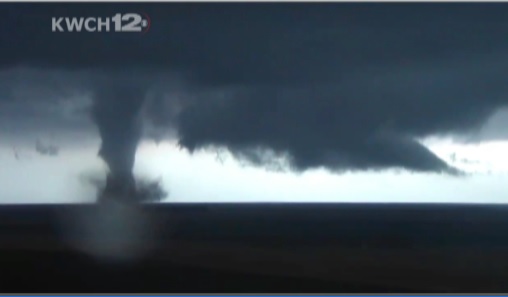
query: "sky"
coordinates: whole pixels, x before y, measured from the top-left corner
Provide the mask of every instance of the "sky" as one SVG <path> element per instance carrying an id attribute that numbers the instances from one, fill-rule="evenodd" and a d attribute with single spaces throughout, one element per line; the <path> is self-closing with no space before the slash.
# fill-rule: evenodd
<path id="1" fill-rule="evenodd" d="M 0 45 L 3 50 L 0 56 L 0 204 L 25 203 L 72 203 L 95 202 L 99 188 L 106 184 L 106 175 L 133 175 L 137 181 L 159 181 L 169 195 L 162 202 L 285 202 L 508 203 L 506 186 L 508 179 L 508 84 L 504 81 L 508 74 L 508 5 L 501 3 L 327 3 L 315 4 L 221 3 L 102 3 L 1 3 L 0 8 Z M 105 16 L 139 11 L 150 17 L 150 30 L 144 33 L 51 33 L 51 16 Z"/>

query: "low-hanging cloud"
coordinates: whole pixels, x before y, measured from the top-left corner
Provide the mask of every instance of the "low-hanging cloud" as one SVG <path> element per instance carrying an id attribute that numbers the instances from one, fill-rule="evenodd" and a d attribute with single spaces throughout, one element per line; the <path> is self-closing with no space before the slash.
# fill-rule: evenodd
<path id="1" fill-rule="evenodd" d="M 393 167 L 401 167 L 418 171 L 450 171 L 449 166 L 420 144 L 417 139 L 436 134 L 458 134 L 470 132 L 482 125 L 494 111 L 505 104 L 508 91 L 500 78 L 506 75 L 507 57 L 500 55 L 485 55 L 441 64 L 388 67 L 377 71 L 351 75 L 335 84 L 307 85 L 285 87 L 251 87 L 234 92 L 210 96 L 196 102 L 181 113 L 179 120 L 180 143 L 191 150 L 210 145 L 223 145 L 239 153 L 255 146 L 288 153 L 295 168 L 303 170 L 315 167 L 326 167 L 333 170 L 354 169 L 379 169 Z"/>
<path id="2" fill-rule="evenodd" d="M 508 75 L 508 24 L 502 13 L 508 6 L 482 4 L 470 5 L 428 4 L 424 5 L 382 4 L 285 4 L 253 6 L 249 4 L 164 4 L 135 5 L 89 4 L 89 11 L 144 10 L 151 16 L 153 30 L 142 36 L 106 34 L 55 34 L 35 26 L 24 27 L 12 34 L 26 42 L 9 46 L 4 34 L 2 45 L 14 58 L 0 61 L 3 66 L 23 65 L 43 69 L 72 69 L 101 74 L 101 93 L 95 97 L 95 106 L 107 112 L 101 117 L 94 116 L 103 140 L 102 153 L 128 151 L 131 157 L 140 137 L 137 131 L 128 137 L 120 131 L 131 131 L 131 116 L 142 111 L 145 119 L 161 130 L 176 129 L 180 145 L 192 151 L 212 146 L 226 147 L 236 156 L 258 165 L 268 165 L 275 156 L 285 156 L 294 170 L 324 167 L 333 171 L 385 169 L 399 166 L 414 171 L 439 172 L 457 172 L 417 140 L 432 135 L 469 133 L 479 128 L 496 111 L 508 103 L 508 88 L 504 78 Z M 36 12 L 35 6 L 19 9 L 39 16 L 39 21 L 57 12 L 42 4 Z M 119 75 L 140 78 L 122 86 L 107 78 Z M 178 84 L 166 73 L 176 73 L 186 85 Z M 109 166 L 114 172 L 117 167 L 110 157 Z M 79 11 L 77 6 L 67 7 L 68 11 Z M 104 96 L 108 93 L 120 92 L 124 95 Z M 130 160 L 122 171 L 132 168 Z M 97 91 L 96 83 L 86 86 Z M 107 121 L 114 129 L 104 128 Z"/>
<path id="3" fill-rule="evenodd" d="M 49 144 L 50 145 L 47 145 L 43 143 L 38 139 L 36 142 L 35 147 L 36 152 L 42 155 L 49 156 L 58 156 L 60 150 L 57 146 Z"/>

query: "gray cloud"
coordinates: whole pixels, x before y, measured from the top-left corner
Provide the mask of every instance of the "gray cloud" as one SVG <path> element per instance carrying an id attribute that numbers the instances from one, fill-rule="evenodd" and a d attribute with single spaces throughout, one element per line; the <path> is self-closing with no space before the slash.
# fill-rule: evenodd
<path id="1" fill-rule="evenodd" d="M 152 126 L 161 129 L 176 129 L 181 145 L 190 150 L 211 146 L 225 146 L 238 157 L 259 165 L 271 164 L 275 156 L 286 156 L 295 170 L 324 167 L 334 171 L 382 169 L 396 167 L 417 171 L 455 171 L 451 167 L 418 142 L 419 137 L 441 134 L 462 135 L 479 129 L 489 116 L 508 102 L 505 78 L 508 74 L 508 23 L 505 17 L 508 6 L 490 4 L 315 4 L 255 4 L 164 4 L 80 4 L 65 6 L 37 5 L 25 6 L 6 5 L 2 11 L 6 19 L 18 24 L 17 30 L 0 34 L 2 47 L 7 49 L 0 62 L 5 67 L 23 65 L 45 71 L 52 69 L 78 70 L 89 75 L 76 80 L 80 88 L 96 91 L 94 114 L 103 142 L 101 151 L 112 171 L 126 172 L 131 166 L 134 151 L 140 136 L 134 126 L 135 113 L 142 112 Z M 142 36 L 118 34 L 53 34 L 42 25 L 50 16 L 61 13 L 82 15 L 145 10 L 152 18 L 153 30 Z M 117 77 L 130 77 L 129 83 L 118 85 Z M 125 162 L 121 167 L 114 159 L 120 156 Z M 78 88 L 69 83 L 64 83 L 65 88 Z M 178 74 L 180 82 L 167 73 Z M 23 42 L 12 44 L 12 38 Z M 13 85 L 8 79 L 3 84 Z"/>
<path id="2" fill-rule="evenodd" d="M 468 59 L 460 59 L 446 63 L 425 64 L 406 66 L 388 66 L 378 71 L 352 75 L 333 85 L 303 85 L 291 87 L 252 87 L 221 96 L 205 96 L 180 114 L 178 128 L 183 146 L 192 149 L 212 145 L 224 145 L 239 153 L 253 147 L 262 147 L 289 153 L 295 168 L 302 170 L 315 167 L 327 167 L 332 170 L 355 169 L 379 169 L 391 167 L 401 167 L 418 171 L 450 171 L 449 166 L 416 141 L 416 139 L 437 134 L 464 134 L 471 133 L 483 124 L 495 110 L 506 103 L 507 89 L 501 79 L 506 74 L 507 58 L 501 55 L 485 56 Z M 257 163 L 252 154 L 240 154 Z"/>
<path id="3" fill-rule="evenodd" d="M 60 150 L 57 146 L 49 144 L 43 144 L 39 139 L 36 141 L 35 148 L 36 152 L 42 155 L 49 156 L 58 156 Z M 18 159 L 18 156 L 15 157 Z"/>

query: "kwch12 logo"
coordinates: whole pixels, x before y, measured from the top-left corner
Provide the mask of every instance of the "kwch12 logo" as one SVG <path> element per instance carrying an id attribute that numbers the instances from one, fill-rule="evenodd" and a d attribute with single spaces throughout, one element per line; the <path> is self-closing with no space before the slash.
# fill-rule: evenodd
<path id="1" fill-rule="evenodd" d="M 151 21 L 148 15 L 144 13 L 130 13 L 122 14 L 118 13 L 111 17 L 52 17 L 52 32 L 130 32 L 145 33 L 150 29 Z"/>

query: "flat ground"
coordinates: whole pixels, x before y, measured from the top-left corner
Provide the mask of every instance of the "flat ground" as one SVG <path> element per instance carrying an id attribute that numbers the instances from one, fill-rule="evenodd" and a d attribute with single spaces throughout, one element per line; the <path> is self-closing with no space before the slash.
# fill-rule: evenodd
<path id="1" fill-rule="evenodd" d="M 150 220 L 151 226 L 145 234 L 147 253 L 144 257 L 128 262 L 112 262 L 97 259 L 76 250 L 76 240 L 85 236 L 76 226 L 78 218 L 93 217 L 98 208 L 90 205 L 0 206 L 0 288 L 6 292 L 245 292 L 508 292 L 508 237 L 504 234 L 508 228 L 508 207 L 499 206 L 407 205 L 311 205 L 244 204 L 240 205 L 159 205 L 145 206 L 142 211 Z"/>

